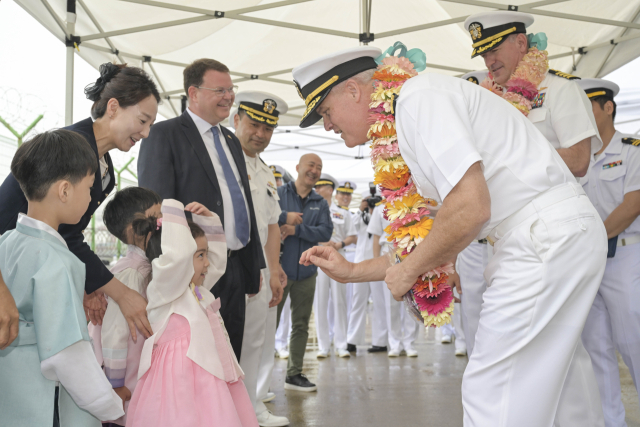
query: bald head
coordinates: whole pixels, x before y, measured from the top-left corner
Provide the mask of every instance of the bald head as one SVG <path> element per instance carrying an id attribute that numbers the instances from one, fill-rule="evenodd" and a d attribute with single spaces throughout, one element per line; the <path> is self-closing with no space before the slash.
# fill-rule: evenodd
<path id="1" fill-rule="evenodd" d="M 322 162 L 321 158 L 317 155 L 313 153 L 309 153 L 304 155 L 300 158 L 298 166 L 302 165 L 309 162 L 314 162 L 320 164 L 320 166 L 322 166 Z"/>
<path id="2" fill-rule="evenodd" d="M 322 171 L 322 160 L 318 155 L 311 153 L 303 155 L 300 159 L 299 164 L 295 167 L 298 174 L 296 181 L 296 187 L 300 189 L 304 188 L 305 189 L 311 190 L 319 179 Z"/>

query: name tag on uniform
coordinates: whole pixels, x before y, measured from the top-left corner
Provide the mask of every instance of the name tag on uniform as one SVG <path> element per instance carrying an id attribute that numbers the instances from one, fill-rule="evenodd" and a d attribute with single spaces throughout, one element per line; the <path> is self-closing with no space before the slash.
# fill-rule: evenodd
<path id="1" fill-rule="evenodd" d="M 615 167 L 622 165 L 622 160 L 620 160 L 606 164 L 603 165 L 602 169 L 607 169 Z"/>
<path id="2" fill-rule="evenodd" d="M 532 109 L 538 108 L 542 106 L 544 102 L 546 96 L 546 92 L 544 93 L 538 93 L 532 102 Z"/>

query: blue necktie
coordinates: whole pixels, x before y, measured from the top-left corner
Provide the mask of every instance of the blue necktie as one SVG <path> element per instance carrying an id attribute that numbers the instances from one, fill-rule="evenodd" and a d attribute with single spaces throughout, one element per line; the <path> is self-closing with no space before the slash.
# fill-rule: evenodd
<path id="1" fill-rule="evenodd" d="M 237 237 L 244 247 L 249 239 L 249 219 L 242 191 L 234 174 L 220 140 L 217 127 L 212 127 L 212 131 L 214 142 L 228 187 L 232 201 L 235 223 L 235 232 Z"/>

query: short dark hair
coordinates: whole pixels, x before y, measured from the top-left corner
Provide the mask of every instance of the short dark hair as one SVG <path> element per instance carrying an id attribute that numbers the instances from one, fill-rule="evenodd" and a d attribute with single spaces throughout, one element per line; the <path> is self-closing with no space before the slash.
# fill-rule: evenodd
<path id="1" fill-rule="evenodd" d="M 207 58 L 203 58 L 195 61 L 185 68 L 183 72 L 185 94 L 188 94 L 189 87 L 193 86 L 197 87 L 203 85 L 203 78 L 205 73 L 210 70 L 226 73 L 230 72 L 228 67 L 217 60 Z"/>
<path id="2" fill-rule="evenodd" d="M 617 105 L 614 100 L 610 97 L 605 95 L 606 96 L 599 96 L 592 98 L 591 97 L 591 101 L 597 102 L 600 106 L 603 111 L 605 106 L 607 102 L 611 101 L 613 105 L 612 121 L 615 121 L 616 112 L 617 108 Z"/>
<path id="3" fill-rule="evenodd" d="M 75 185 L 88 175 L 96 173 L 98 166 L 97 154 L 83 136 L 75 132 L 63 129 L 57 129 L 39 134 L 21 145 L 16 152 L 11 164 L 11 172 L 18 182 L 27 199 L 34 202 L 43 200 L 54 183 L 60 180 L 66 180 Z"/>
<path id="4" fill-rule="evenodd" d="M 138 214 L 144 215 L 146 211 L 154 205 L 162 203 L 161 197 L 153 191 L 145 188 L 137 187 L 128 187 L 115 193 L 114 197 L 108 202 L 105 208 L 103 216 L 103 220 L 109 232 L 125 243 L 132 243 L 127 241 L 126 231 L 127 227 L 131 224 Z"/>
<path id="5" fill-rule="evenodd" d="M 133 220 L 132 225 L 135 234 L 145 237 L 150 233 L 152 233 L 145 245 L 145 254 L 150 262 L 162 255 L 161 241 L 162 231 L 162 227 L 157 227 L 157 218 L 152 216 L 142 218 L 137 218 Z M 205 236 L 203 229 L 197 224 L 189 220 L 187 223 L 190 229 L 193 238 Z"/>
<path id="6" fill-rule="evenodd" d="M 115 98 L 123 109 L 124 108 L 135 105 L 150 96 L 153 96 L 159 104 L 161 100 L 156 84 L 144 70 L 136 67 L 130 67 L 125 64 L 119 64 L 105 63 L 100 66 L 100 77 L 93 83 L 87 86 L 84 91 L 87 99 L 94 101 L 91 111 L 91 115 L 94 120 L 103 117 L 106 111 L 109 100 Z"/>

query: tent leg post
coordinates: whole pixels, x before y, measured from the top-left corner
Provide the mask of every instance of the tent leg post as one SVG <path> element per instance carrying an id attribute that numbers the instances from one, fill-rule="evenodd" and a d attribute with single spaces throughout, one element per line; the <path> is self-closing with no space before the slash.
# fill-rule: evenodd
<path id="1" fill-rule="evenodd" d="M 74 52 L 75 46 L 71 43 L 67 43 L 66 52 L 66 75 L 65 98 L 65 126 L 70 126 L 73 122 L 73 95 L 74 73 Z M 73 35 L 75 31 L 76 13 L 76 0 L 67 0 L 67 13 L 66 20 L 68 33 Z"/>
<path id="2" fill-rule="evenodd" d="M 74 47 L 66 47 L 66 78 L 65 101 L 65 126 L 71 125 L 73 121 L 73 93 L 74 71 Z"/>

